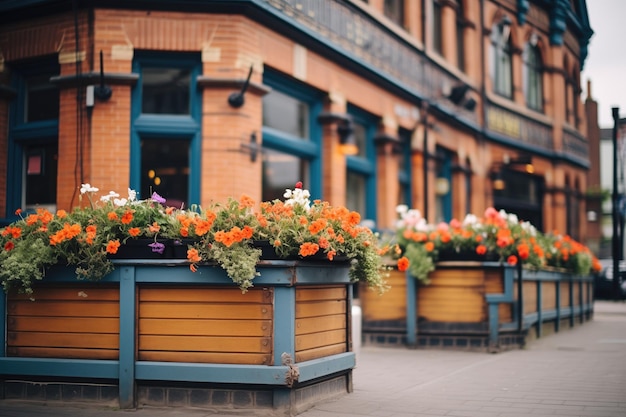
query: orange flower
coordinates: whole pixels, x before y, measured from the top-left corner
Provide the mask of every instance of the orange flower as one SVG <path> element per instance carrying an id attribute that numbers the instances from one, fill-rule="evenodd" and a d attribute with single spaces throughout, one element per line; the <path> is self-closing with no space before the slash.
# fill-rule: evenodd
<path id="1" fill-rule="evenodd" d="M 57 217 L 61 219 L 66 217 L 67 216 L 67 212 L 66 211 L 61 209 L 57 211 Z"/>
<path id="2" fill-rule="evenodd" d="M 311 256 L 315 254 L 319 251 L 319 244 L 307 242 L 300 245 L 299 255 L 304 257 L 309 256 Z"/>
<path id="3" fill-rule="evenodd" d="M 122 217 L 121 222 L 124 224 L 130 224 L 133 219 L 133 214 L 131 210 L 127 210 Z"/>
<path id="4" fill-rule="evenodd" d="M 433 242 L 429 241 L 424 244 L 424 247 L 427 252 L 432 252 L 435 248 L 435 246 Z"/>
<path id="5" fill-rule="evenodd" d="M 112 221 L 119 219 L 117 213 L 113 212 L 109 212 L 107 215 L 108 219 Z"/>
<path id="6" fill-rule="evenodd" d="M 479 255 L 485 255 L 487 251 L 487 247 L 484 245 L 478 245 L 476 248 L 476 253 Z"/>
<path id="7" fill-rule="evenodd" d="M 106 248 L 106 252 L 110 254 L 116 254 L 120 246 L 120 244 L 119 240 L 112 240 L 108 242 Z"/>
<path id="8" fill-rule="evenodd" d="M 149 232 L 153 233 L 157 233 L 160 231 L 160 227 L 156 221 L 152 223 L 154 224 L 148 226 L 148 228 Z"/>
<path id="9" fill-rule="evenodd" d="M 141 231 L 140 228 L 136 227 L 133 227 L 128 230 L 129 235 L 133 237 L 135 237 L 139 235 Z"/>
<path id="10" fill-rule="evenodd" d="M 195 263 L 199 262 L 202 260 L 197 249 L 193 248 L 187 250 L 187 258 L 190 262 Z"/>
<path id="11" fill-rule="evenodd" d="M 397 262 L 397 266 L 399 271 L 403 272 L 407 270 L 409 266 L 409 262 L 408 258 L 404 257 L 401 257 Z"/>
<path id="12" fill-rule="evenodd" d="M 510 255 L 507 259 L 507 263 L 511 265 L 516 265 L 518 261 L 518 258 L 514 255 Z"/>
<path id="13" fill-rule="evenodd" d="M 8 241 L 4 246 L 4 250 L 8 252 L 12 250 L 15 246 L 13 242 L 12 241 Z"/>

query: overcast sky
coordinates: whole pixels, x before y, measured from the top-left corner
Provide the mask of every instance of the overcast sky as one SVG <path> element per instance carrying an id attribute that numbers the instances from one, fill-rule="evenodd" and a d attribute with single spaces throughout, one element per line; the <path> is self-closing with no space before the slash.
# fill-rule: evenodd
<path id="1" fill-rule="evenodd" d="M 619 107 L 621 119 L 626 117 L 626 0 L 587 0 L 587 7 L 591 26 L 594 32 L 590 41 L 588 55 L 584 65 L 581 80 L 583 91 L 582 101 L 587 97 L 587 80 L 591 80 L 591 95 L 599 103 L 599 124 L 601 128 L 613 128 L 612 107 Z"/>

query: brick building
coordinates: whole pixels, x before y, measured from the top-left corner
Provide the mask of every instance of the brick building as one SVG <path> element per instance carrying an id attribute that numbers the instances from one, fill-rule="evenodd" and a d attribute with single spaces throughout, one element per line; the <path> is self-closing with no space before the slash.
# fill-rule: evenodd
<path id="1" fill-rule="evenodd" d="M 589 164 L 586 111 L 580 99 L 580 75 L 591 34 L 585 1 L 473 0 L 240 0 L 236 1 L 172 0 L 25 0 L 0 3 L 0 151 L 0 219 L 10 220 L 16 207 L 33 208 L 39 205 L 66 209 L 78 204 L 78 192 L 82 182 L 124 193 L 128 186 L 147 196 L 153 189 L 173 202 L 193 204 L 247 194 L 259 201 L 276 198 L 300 179 L 316 198 L 347 205 L 383 228 L 393 225 L 396 204 L 405 203 L 421 210 L 432 221 L 461 218 L 468 212 L 480 214 L 488 205 L 508 210 L 546 230 L 558 229 L 581 239 L 586 234 L 585 194 Z M 351 142 L 357 145 L 356 153 L 346 151 Z"/>

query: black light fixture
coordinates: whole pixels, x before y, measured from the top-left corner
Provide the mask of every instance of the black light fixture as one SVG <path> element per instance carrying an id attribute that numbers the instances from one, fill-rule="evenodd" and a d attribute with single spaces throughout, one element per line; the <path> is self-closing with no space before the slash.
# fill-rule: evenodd
<path id="1" fill-rule="evenodd" d="M 354 134 L 354 125 L 350 115 L 328 112 L 324 112 L 318 116 L 318 120 L 321 124 L 336 123 L 338 127 L 336 127 L 339 138 L 340 146 L 339 148 L 344 155 L 356 155 L 360 152 Z"/>
<path id="2" fill-rule="evenodd" d="M 251 162 L 255 162 L 257 160 L 258 154 L 262 152 L 262 146 L 258 142 L 258 140 L 256 132 L 252 132 L 250 136 L 250 141 L 248 144 L 244 143 L 241 144 L 241 148 L 249 154 Z"/>
<path id="3" fill-rule="evenodd" d="M 100 50 L 100 84 L 94 88 L 93 92 L 95 97 L 102 101 L 106 101 L 110 99 L 112 95 L 112 90 L 109 86 L 105 84 L 104 74 L 103 57 L 103 52 L 104 51 Z"/>
<path id="4" fill-rule="evenodd" d="M 500 30 L 501 35 L 502 33 L 502 41 L 507 41 L 509 36 L 512 24 L 512 22 L 511 18 L 507 15 L 503 15 L 499 22 L 498 23 L 498 27 Z"/>
<path id="5" fill-rule="evenodd" d="M 470 86 L 466 84 L 459 84 L 452 88 L 450 92 L 447 97 L 450 101 L 456 105 L 463 106 L 466 110 L 470 111 L 474 110 L 477 104 L 476 100 L 468 95 L 468 93 L 470 90 Z"/>
<path id="6" fill-rule="evenodd" d="M 245 98 L 244 96 L 249 84 L 253 70 L 253 65 L 251 65 L 247 78 L 244 82 L 241 90 L 237 92 L 231 93 L 228 98 L 228 104 L 234 108 L 238 108 L 242 107 L 245 102 Z"/>

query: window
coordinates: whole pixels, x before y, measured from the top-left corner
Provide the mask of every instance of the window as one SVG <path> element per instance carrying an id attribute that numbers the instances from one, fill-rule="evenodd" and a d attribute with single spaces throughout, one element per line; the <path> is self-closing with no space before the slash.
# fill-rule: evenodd
<path id="1" fill-rule="evenodd" d="M 321 178 L 321 158 L 320 153 L 321 127 L 316 123 L 311 123 L 321 111 L 322 94 L 317 91 L 272 71 L 266 69 L 263 82 L 273 89 L 263 97 L 263 150 L 262 183 L 262 201 L 282 199 L 286 188 L 293 189 L 296 182 L 301 181 L 315 199 L 321 196 L 321 181 L 312 181 L 312 178 Z"/>
<path id="2" fill-rule="evenodd" d="M 449 222 L 452 218 L 452 159 L 453 155 L 450 151 L 438 147 L 436 151 L 436 174 L 437 174 L 435 187 L 436 201 L 436 222 Z"/>
<path id="3" fill-rule="evenodd" d="M 384 15 L 397 24 L 402 27 L 404 27 L 404 0 L 384 0 Z"/>
<path id="4" fill-rule="evenodd" d="M 542 79 L 543 75 L 542 68 L 542 62 L 539 49 L 530 42 L 526 44 L 523 54 L 523 70 L 524 90 L 526 105 L 533 110 L 542 111 L 543 109 L 543 94 Z"/>
<path id="5" fill-rule="evenodd" d="M 442 15 L 442 5 L 440 4 L 440 0 L 433 0 L 431 4 L 432 16 L 430 20 L 432 24 L 432 30 L 431 34 L 432 38 L 432 45 L 434 50 L 441 55 L 443 52 L 443 36 L 442 32 L 443 28 Z"/>
<path id="6" fill-rule="evenodd" d="M 139 192 L 141 198 L 145 198 L 156 192 L 167 200 L 167 204 L 176 207 L 187 207 L 194 202 L 199 202 L 200 152 L 200 93 L 196 86 L 195 80 L 200 73 L 201 66 L 198 54 L 159 54 L 146 52 L 137 54 L 133 68 L 140 76 L 139 81 L 133 92 L 132 98 L 131 187 Z"/>
<path id="7" fill-rule="evenodd" d="M 492 30 L 490 55 L 491 61 L 491 76 L 494 92 L 505 97 L 512 98 L 512 64 L 511 47 L 509 34 L 509 25 L 501 23 L 494 25 Z"/>
<path id="8" fill-rule="evenodd" d="M 359 150 L 359 155 L 347 156 L 346 163 L 347 167 L 346 178 L 346 207 L 351 210 L 359 212 L 362 218 L 376 221 L 376 177 L 375 152 L 373 139 L 376 125 L 376 121 L 374 117 L 352 106 L 348 106 L 348 112 L 353 119 L 354 129 L 354 134 Z"/>
<path id="9" fill-rule="evenodd" d="M 17 92 L 16 100 L 11 104 L 8 134 L 9 140 L 9 162 L 7 176 L 7 216 L 11 216 L 16 208 L 34 210 L 41 207 L 56 212 L 57 188 L 57 181 L 59 97 L 59 91 L 56 85 L 50 82 L 50 78 L 59 74 L 59 67 L 56 59 L 52 58 L 33 64 L 11 68 L 14 75 L 12 83 Z"/>
<path id="10" fill-rule="evenodd" d="M 411 132 L 402 129 L 399 134 L 400 142 L 399 148 L 398 163 L 399 167 L 398 171 L 399 175 L 398 182 L 399 180 L 399 194 L 397 200 L 398 204 L 405 204 L 411 207 L 412 205 L 411 162 Z"/>
<path id="11" fill-rule="evenodd" d="M 456 13 L 456 33 L 457 55 L 457 66 L 461 71 L 465 71 L 465 59 L 464 36 L 465 20 L 463 12 L 463 4 L 461 0 L 457 0 Z"/>

